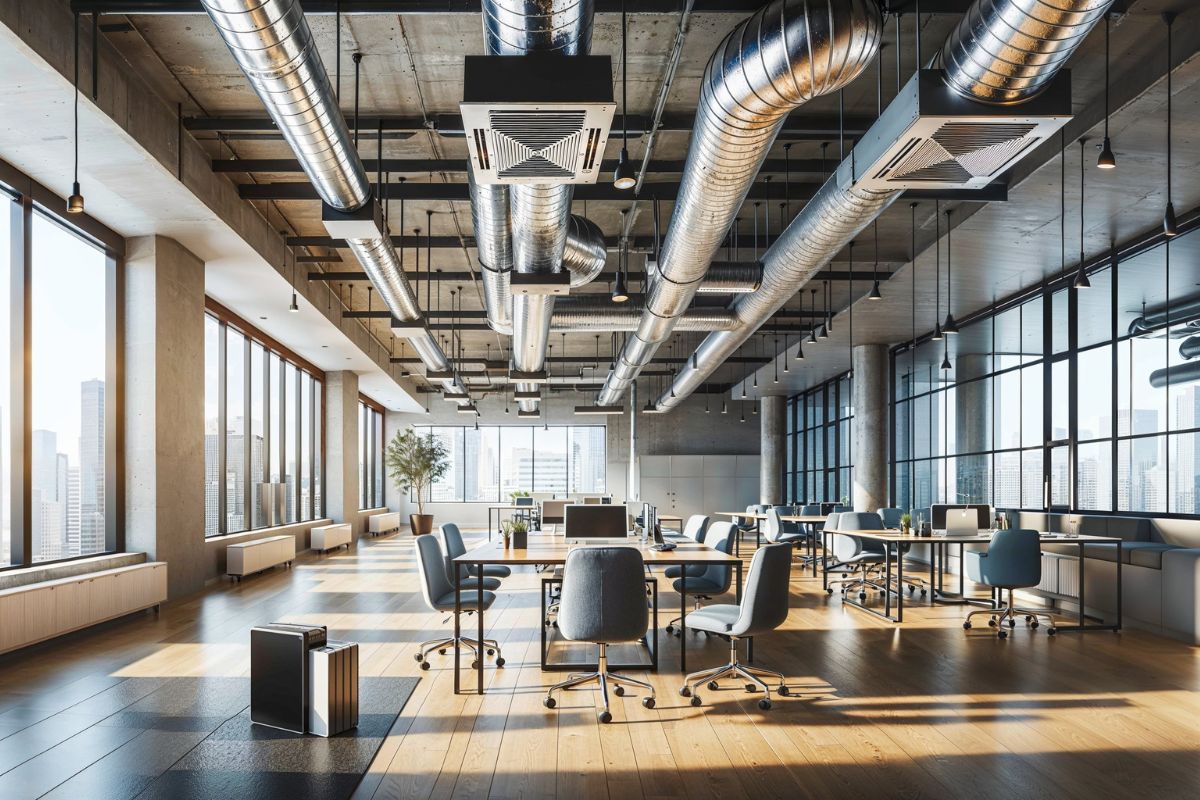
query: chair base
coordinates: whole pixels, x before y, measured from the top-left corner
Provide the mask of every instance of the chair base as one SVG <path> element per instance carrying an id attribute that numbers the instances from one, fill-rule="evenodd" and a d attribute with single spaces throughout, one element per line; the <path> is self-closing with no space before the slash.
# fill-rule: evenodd
<path id="1" fill-rule="evenodd" d="M 570 675 L 568 679 L 550 686 L 543 701 L 544 707 L 552 709 L 557 706 L 553 696 L 554 691 L 568 689 L 596 682 L 601 690 L 603 710 L 598 713 L 599 721 L 603 723 L 611 722 L 611 716 L 608 689 L 609 683 L 614 684 L 614 692 L 619 696 L 623 695 L 625 686 L 642 688 L 650 694 L 642 699 L 642 706 L 651 709 L 655 707 L 655 690 L 650 683 L 609 672 L 607 665 L 606 644 L 599 642 L 598 671 Z"/>
<path id="2" fill-rule="evenodd" d="M 998 608 L 984 608 L 969 612 L 963 624 L 964 630 L 970 630 L 972 626 L 971 619 L 977 615 L 989 615 L 989 627 L 994 627 L 997 633 L 997 638 L 1004 639 L 1008 637 L 1008 631 L 1005 626 L 1009 629 L 1016 627 L 1017 616 L 1024 616 L 1027 626 L 1031 628 L 1037 628 L 1039 619 L 1046 619 L 1049 624 L 1047 631 L 1048 636 L 1054 636 L 1057 632 L 1054 615 L 1045 609 L 1035 609 L 1016 606 L 1014 600 L 1014 590 L 1008 589 L 1008 603 Z"/>
<path id="3" fill-rule="evenodd" d="M 470 650 L 474 654 L 474 658 L 477 663 L 482 657 L 481 651 L 486 651 L 487 655 L 496 654 L 495 664 L 498 668 L 504 666 L 505 661 L 497 640 L 491 639 L 484 639 L 481 648 L 479 641 L 470 637 L 456 637 L 451 636 L 422 642 L 418 647 L 418 652 L 414 655 L 414 659 L 421 664 L 421 669 L 426 670 L 430 668 L 427 658 L 428 654 L 434 650 L 444 653 L 444 651 L 455 647 L 456 642 Z"/>
<path id="4" fill-rule="evenodd" d="M 764 698 L 759 701 L 759 707 L 764 710 L 771 708 L 771 689 L 762 678 L 773 678 L 778 684 L 776 691 L 782 696 L 788 696 L 789 692 L 782 673 L 757 667 L 746 665 L 740 662 L 737 650 L 738 639 L 731 639 L 730 662 L 718 667 L 688 674 L 683 685 L 680 689 L 680 694 L 685 697 L 691 697 L 692 706 L 699 706 L 702 702 L 695 690 L 701 683 L 708 683 L 710 688 L 716 689 L 715 684 L 721 679 L 729 677 L 739 677 L 752 683 L 746 686 L 747 691 L 753 691 L 756 686 L 764 692 Z"/>

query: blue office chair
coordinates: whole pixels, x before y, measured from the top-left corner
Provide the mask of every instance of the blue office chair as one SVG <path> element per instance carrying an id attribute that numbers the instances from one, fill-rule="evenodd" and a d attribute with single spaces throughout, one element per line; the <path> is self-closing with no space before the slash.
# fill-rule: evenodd
<path id="1" fill-rule="evenodd" d="M 835 586 L 843 593 L 856 589 L 860 600 L 867 600 L 867 589 L 874 589 L 882 593 L 888 589 L 877 580 L 876 571 L 885 561 L 884 547 L 878 542 L 844 534 L 835 534 L 831 543 L 835 563 L 830 568 L 843 571 L 843 579 L 829 582 L 827 593 L 832 594 Z M 826 526 L 832 529 L 871 531 L 884 529 L 879 514 L 862 512 L 834 512 L 828 516 Z"/>
<path id="2" fill-rule="evenodd" d="M 444 523 L 440 527 L 445 551 L 451 561 L 467 552 L 459 527 L 453 523 Z M 483 576 L 493 578 L 505 578 L 511 576 L 511 569 L 503 565 L 483 565 L 482 570 Z M 479 566 L 471 566 L 468 571 L 469 575 L 477 577 L 480 573 Z"/>
<path id="3" fill-rule="evenodd" d="M 763 532 L 764 538 L 770 543 L 784 543 L 796 549 L 800 549 L 808 543 L 810 534 L 799 523 L 783 521 L 780 516 L 793 514 L 794 509 L 789 506 L 773 506 L 766 511 L 767 517 L 764 523 Z M 801 563 L 808 563 L 808 557 L 801 557 Z"/>
<path id="4" fill-rule="evenodd" d="M 888 529 L 899 529 L 901 525 L 901 518 L 903 514 L 903 510 L 898 508 L 880 508 L 877 513 L 879 514 L 883 522 L 884 527 Z"/>
<path id="5" fill-rule="evenodd" d="M 674 591 L 684 593 L 693 597 L 695 610 L 701 609 L 701 600 L 709 599 L 729 591 L 732 581 L 732 567 L 727 563 L 714 563 L 706 565 L 700 574 L 694 576 L 689 574 L 675 580 L 672 584 Z M 728 555 L 732 554 L 734 545 L 734 533 L 732 523 L 719 522 L 711 525 L 708 541 L 713 542 L 712 547 L 717 550 Z M 673 618 L 666 627 L 666 632 L 678 635 L 679 631 L 675 626 L 683 618 Z"/>
<path id="6" fill-rule="evenodd" d="M 687 521 L 682 532 L 683 536 L 691 539 L 698 543 L 705 543 L 710 523 L 710 517 L 703 515 L 692 515 Z M 666 567 L 663 574 L 670 579 L 680 578 L 685 575 L 696 577 L 702 576 L 706 566 L 699 564 L 691 565 L 674 565 Z"/>
<path id="7" fill-rule="evenodd" d="M 422 592 L 427 607 L 436 612 L 455 612 L 455 593 L 453 585 L 447 577 L 444 557 L 435 537 L 426 533 L 415 540 Z M 445 636 L 420 643 L 414 657 L 422 670 L 429 670 L 428 654 L 435 649 L 442 655 L 459 643 L 473 652 L 474 658 L 471 668 L 476 670 L 485 652 L 489 655 L 496 654 L 495 665 L 500 668 L 505 664 L 497 639 L 478 640 L 464 636 Z M 461 610 L 468 614 L 480 611 L 477 591 L 462 593 L 460 600 Z M 490 608 L 497 597 L 491 590 L 482 592 L 482 609 Z"/>
<path id="8" fill-rule="evenodd" d="M 987 551 L 967 551 L 964 556 L 966 575 L 972 581 L 1007 592 L 1007 603 L 998 608 L 977 610 L 969 613 L 963 624 L 965 631 L 972 628 L 971 618 L 978 614 L 989 614 L 989 626 L 997 629 L 997 638 L 1006 639 L 1009 633 L 1003 628 L 1006 621 L 1010 628 L 1016 627 L 1016 615 L 1021 614 L 1030 628 L 1038 628 L 1038 618 L 1046 618 L 1049 623 L 1047 634 L 1053 636 L 1056 632 L 1053 616 L 1044 609 L 1017 608 L 1014 601 L 1014 589 L 1036 587 L 1041 581 L 1041 563 L 1040 534 L 1033 530 L 1013 529 L 998 531 L 993 535 Z"/>

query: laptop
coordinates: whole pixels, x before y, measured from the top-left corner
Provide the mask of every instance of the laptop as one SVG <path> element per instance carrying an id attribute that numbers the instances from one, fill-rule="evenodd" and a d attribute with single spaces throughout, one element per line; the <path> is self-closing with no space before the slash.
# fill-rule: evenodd
<path id="1" fill-rule="evenodd" d="M 594 504 L 570 504 L 565 507 L 565 536 L 568 542 L 579 544 L 628 544 L 627 518 L 625 508 L 621 506 Z"/>
<path id="2" fill-rule="evenodd" d="M 968 508 L 946 508 L 945 531 L 947 535 L 961 535 L 965 534 L 976 535 L 980 531 L 977 510 L 969 506 Z"/>

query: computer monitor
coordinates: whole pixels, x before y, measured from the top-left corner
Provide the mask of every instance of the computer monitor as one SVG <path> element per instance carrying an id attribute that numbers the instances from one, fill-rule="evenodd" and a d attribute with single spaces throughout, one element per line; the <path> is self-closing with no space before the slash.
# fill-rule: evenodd
<path id="1" fill-rule="evenodd" d="M 515 498 L 514 506 L 534 506 L 534 498 L 530 496 L 531 497 L 519 497 Z"/>
<path id="2" fill-rule="evenodd" d="M 990 528 L 992 523 L 991 506 L 987 504 L 936 504 L 931 507 L 931 527 L 936 530 L 948 529 L 947 518 L 948 512 L 966 510 L 975 511 L 975 530 L 985 530 Z M 955 529 L 961 529 L 966 526 L 960 524 Z M 956 519 L 955 523 L 962 523 L 962 519 Z"/>
<path id="3" fill-rule="evenodd" d="M 625 509 L 619 506 L 572 504 L 565 507 L 565 535 L 568 540 L 584 543 L 608 540 L 625 540 L 627 536 L 627 522 Z"/>

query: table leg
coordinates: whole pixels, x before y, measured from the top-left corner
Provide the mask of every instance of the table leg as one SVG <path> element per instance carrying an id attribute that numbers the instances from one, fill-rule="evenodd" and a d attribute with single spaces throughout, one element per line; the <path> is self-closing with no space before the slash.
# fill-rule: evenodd
<path id="1" fill-rule="evenodd" d="M 901 545 L 896 542 L 897 560 L 897 585 L 898 589 L 896 605 L 897 609 L 897 622 L 903 622 L 903 608 L 905 591 L 904 582 L 904 553 L 901 549 Z"/>
<path id="2" fill-rule="evenodd" d="M 1084 568 L 1085 550 L 1085 545 L 1084 540 L 1079 540 L 1078 573 L 1079 592 L 1078 615 L 1078 626 L 1082 629 L 1085 624 L 1085 572 Z"/>
<path id="3" fill-rule="evenodd" d="M 1118 555 L 1117 562 L 1117 619 L 1116 630 L 1121 630 L 1123 622 L 1122 595 L 1122 572 L 1123 550 L 1123 540 L 1118 540 L 1117 545 Z"/>
<path id="4" fill-rule="evenodd" d="M 762 544 L 761 539 L 761 521 L 756 517 L 755 523 L 756 547 L 761 547 Z"/>
<path id="5" fill-rule="evenodd" d="M 455 599 L 454 632 L 455 639 L 454 646 L 454 690 L 456 695 L 461 692 L 460 677 L 459 644 L 459 639 L 461 635 L 461 585 L 462 577 L 461 564 L 455 562 L 454 568 L 455 572 Z"/>
<path id="6" fill-rule="evenodd" d="M 477 584 L 477 638 L 479 650 L 478 655 L 477 686 L 478 693 L 482 696 L 484 689 L 484 679 L 485 651 L 483 642 L 484 634 L 484 610 L 483 587 L 483 573 L 482 564 L 478 565 L 479 578 Z"/>
<path id="7" fill-rule="evenodd" d="M 828 590 L 828 578 L 829 560 L 827 556 L 828 550 L 828 536 L 823 528 L 821 532 L 822 542 L 822 573 L 823 589 Z"/>
<path id="8" fill-rule="evenodd" d="M 686 564 L 683 570 L 684 574 L 680 581 L 680 609 L 681 613 L 680 624 L 680 671 L 686 675 L 686 643 L 687 639 L 686 630 Z"/>
<path id="9" fill-rule="evenodd" d="M 964 566 L 965 554 L 965 543 L 959 543 L 959 553 L 960 557 L 959 564 L 959 597 L 965 597 L 965 570 Z"/>
<path id="10" fill-rule="evenodd" d="M 884 596 L 884 615 L 890 617 L 891 615 L 891 576 L 892 572 L 891 559 L 891 542 L 885 542 L 885 573 Z"/>
<path id="11" fill-rule="evenodd" d="M 742 524 L 742 518 L 734 517 L 734 527 L 732 533 L 734 537 L 734 555 L 740 558 L 740 543 L 743 532 L 741 524 Z"/>

